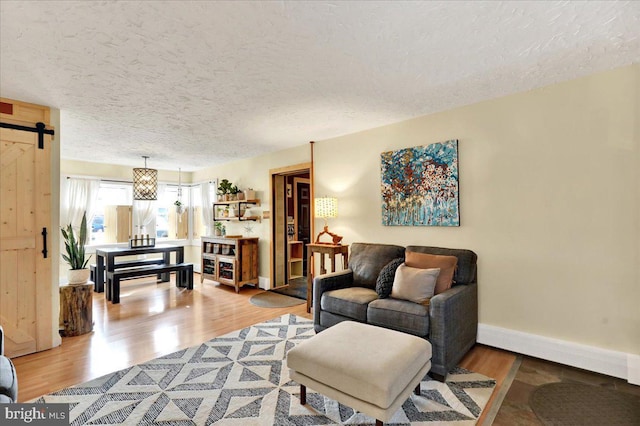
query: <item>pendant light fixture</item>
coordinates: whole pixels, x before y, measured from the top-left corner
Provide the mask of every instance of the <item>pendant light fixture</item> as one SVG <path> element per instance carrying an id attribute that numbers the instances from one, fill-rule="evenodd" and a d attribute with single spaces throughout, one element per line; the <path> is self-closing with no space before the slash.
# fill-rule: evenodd
<path id="1" fill-rule="evenodd" d="M 145 168 L 133 168 L 133 200 L 157 200 L 157 177 L 158 171 L 155 169 L 151 169 L 147 168 L 147 162 L 148 156 L 142 156 L 145 161 Z"/>

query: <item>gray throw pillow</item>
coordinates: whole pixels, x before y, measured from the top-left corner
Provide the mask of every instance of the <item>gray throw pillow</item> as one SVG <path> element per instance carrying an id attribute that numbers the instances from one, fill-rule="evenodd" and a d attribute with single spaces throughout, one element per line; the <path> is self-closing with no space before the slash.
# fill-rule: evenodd
<path id="1" fill-rule="evenodd" d="M 407 300 L 412 302 L 421 304 L 429 300 L 433 297 L 437 279 L 440 273 L 440 268 L 425 269 L 409 267 L 402 263 L 396 271 L 391 293 L 391 297 L 396 299 Z"/>
<path id="2" fill-rule="evenodd" d="M 404 258 L 396 258 L 384 266 L 380 272 L 377 279 L 375 288 L 379 298 L 387 298 L 390 296 L 393 285 L 396 270 L 400 265 L 404 263 Z"/>

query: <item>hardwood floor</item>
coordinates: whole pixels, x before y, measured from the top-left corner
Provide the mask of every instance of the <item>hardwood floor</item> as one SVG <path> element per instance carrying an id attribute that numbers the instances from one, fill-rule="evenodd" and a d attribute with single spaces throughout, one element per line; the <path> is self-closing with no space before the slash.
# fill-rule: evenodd
<path id="1" fill-rule="evenodd" d="M 307 314 L 305 304 L 287 308 L 262 308 L 252 305 L 249 301 L 251 296 L 264 290 L 245 287 L 237 295 L 232 287 L 217 285 L 207 279 L 202 285 L 197 274 L 194 279 L 195 287 L 193 291 L 176 288 L 173 282 L 156 284 L 155 280 L 148 278 L 126 281 L 122 284 L 120 304 L 114 305 L 106 301 L 103 293 L 93 293 L 93 318 L 95 323 L 93 332 L 82 336 L 63 338 L 61 347 L 13 359 L 19 380 L 19 402 L 25 402 L 54 391 L 188 347 L 241 328 L 289 313 L 311 319 L 313 314 Z M 477 344 L 461 362 L 462 367 L 496 379 L 498 383 L 492 401 L 499 390 L 515 359 L 513 354 Z"/>

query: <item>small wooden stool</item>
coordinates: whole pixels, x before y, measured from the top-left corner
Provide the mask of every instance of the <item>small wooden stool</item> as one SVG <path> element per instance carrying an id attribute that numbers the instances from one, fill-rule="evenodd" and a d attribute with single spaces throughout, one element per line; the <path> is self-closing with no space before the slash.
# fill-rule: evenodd
<path id="1" fill-rule="evenodd" d="M 60 284 L 59 290 L 60 294 L 60 308 L 59 323 L 61 335 L 67 337 L 72 336 L 76 336 L 91 332 L 93 330 L 92 309 L 92 298 L 94 283 L 90 281 L 83 284 Z"/>
<path id="2" fill-rule="evenodd" d="M 430 342 L 416 336 L 380 327 L 349 321 L 345 321 L 323 331 L 317 335 L 291 349 L 286 356 L 291 379 L 300 383 L 301 404 L 306 404 L 306 385 L 322 394 L 376 419 L 376 425 L 382 425 L 384 421 L 389 421 L 414 390 L 419 394 L 420 383 L 430 370 L 432 349 Z"/>

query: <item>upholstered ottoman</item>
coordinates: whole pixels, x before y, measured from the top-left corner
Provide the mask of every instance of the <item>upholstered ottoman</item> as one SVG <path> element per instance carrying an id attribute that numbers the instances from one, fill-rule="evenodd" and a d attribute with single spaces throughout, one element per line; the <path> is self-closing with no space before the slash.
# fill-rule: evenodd
<path id="1" fill-rule="evenodd" d="M 414 390 L 419 394 L 419 384 L 431 368 L 431 346 L 429 342 L 419 337 L 388 329 L 351 321 L 345 321 L 323 331 L 315 336 L 293 348 L 287 353 L 287 364 L 291 378 L 300 384 L 301 404 L 306 404 L 306 390 L 307 386 L 322 394 L 376 419 L 376 424 L 381 426 L 384 421 L 389 421 Z"/>

